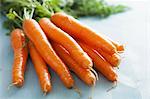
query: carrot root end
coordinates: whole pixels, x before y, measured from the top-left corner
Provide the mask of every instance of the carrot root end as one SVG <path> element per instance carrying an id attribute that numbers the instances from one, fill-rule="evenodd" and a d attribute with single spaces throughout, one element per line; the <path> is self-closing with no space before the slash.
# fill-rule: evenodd
<path id="1" fill-rule="evenodd" d="M 97 72 L 91 67 L 90 69 L 94 74 L 96 78 L 96 80 L 99 80 Z"/>
<path id="2" fill-rule="evenodd" d="M 117 81 L 115 81 L 112 87 L 107 90 L 107 92 L 111 91 L 111 90 L 116 88 L 117 86 Z"/>
<path id="3" fill-rule="evenodd" d="M 82 92 L 81 91 L 78 87 L 74 85 L 73 88 L 75 91 L 76 92 L 78 93 L 80 97 L 82 96 Z"/>

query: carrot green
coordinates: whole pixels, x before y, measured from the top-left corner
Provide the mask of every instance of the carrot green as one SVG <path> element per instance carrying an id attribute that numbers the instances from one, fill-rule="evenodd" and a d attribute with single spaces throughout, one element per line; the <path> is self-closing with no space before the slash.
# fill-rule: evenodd
<path id="1" fill-rule="evenodd" d="M 107 17 L 113 14 L 114 14 L 126 11 L 127 7 L 122 5 L 110 5 L 103 0 L 0 0 L 1 4 L 0 8 L 2 15 L 6 16 L 7 18 L 7 19 L 4 23 L 5 28 L 11 30 L 14 28 L 20 28 L 22 24 L 20 23 L 22 23 L 20 19 L 24 17 L 24 8 L 27 8 L 29 12 L 30 11 L 33 9 L 34 9 L 34 13 L 33 18 L 37 20 L 37 22 L 40 18 L 45 17 L 50 17 L 53 13 L 58 12 L 65 12 L 75 17 L 76 18 L 83 16 L 94 16 Z"/>

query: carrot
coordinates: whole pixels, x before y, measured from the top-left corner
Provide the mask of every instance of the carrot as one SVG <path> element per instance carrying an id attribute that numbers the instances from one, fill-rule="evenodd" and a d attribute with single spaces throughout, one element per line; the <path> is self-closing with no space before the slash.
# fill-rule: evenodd
<path id="1" fill-rule="evenodd" d="M 85 43 L 89 45 L 94 47 L 95 48 L 99 49 L 99 48 L 106 52 L 110 54 L 114 54 L 116 51 L 115 46 L 101 34 L 98 35 L 98 34 L 89 28 L 83 25 L 76 20 L 72 17 L 66 14 L 62 13 L 58 12 L 60 13 L 57 13 L 51 16 L 51 21 L 57 26 L 75 38 L 76 38 Z"/>
<path id="2" fill-rule="evenodd" d="M 51 68 L 55 71 L 62 81 L 67 88 L 72 88 L 74 84 L 74 81 L 68 69 L 65 65 L 57 55 L 53 49 L 46 36 L 42 30 L 39 24 L 33 19 L 25 19 L 23 22 L 23 28 L 27 36 L 32 42 L 35 46 L 37 50 L 40 54 L 42 57 Z"/>
<path id="3" fill-rule="evenodd" d="M 94 75 L 89 69 L 85 69 L 79 66 L 79 64 L 74 61 L 66 49 L 62 46 L 57 43 L 54 43 L 53 41 L 52 45 L 56 52 L 59 56 L 69 68 L 71 70 L 83 81 L 88 85 L 90 86 L 95 84 L 96 80 L 95 76 Z"/>
<path id="4" fill-rule="evenodd" d="M 25 69 L 26 65 L 25 67 L 27 60 L 28 54 L 27 47 L 25 45 L 25 37 L 22 30 L 20 29 L 14 29 L 11 33 L 11 43 L 14 53 L 14 58 L 12 72 L 12 85 L 17 85 L 15 86 L 19 87 L 23 86 L 24 82 L 24 77 Z"/>
<path id="5" fill-rule="evenodd" d="M 102 57 L 114 67 L 117 67 L 120 63 L 121 59 L 119 55 L 116 53 L 115 53 L 112 55 L 109 54 L 105 52 L 100 49 L 95 49 L 101 56 L 102 54 Z"/>
<path id="6" fill-rule="evenodd" d="M 30 42 L 29 41 L 28 46 L 30 54 L 30 56 L 34 65 L 35 70 L 38 76 L 40 84 L 42 90 L 45 94 L 51 91 L 52 88 L 50 80 L 50 75 L 48 71 L 48 69 L 45 62 L 44 61 L 40 55 L 37 51 L 33 44 Z"/>
<path id="7" fill-rule="evenodd" d="M 108 37 L 105 38 L 108 39 L 115 47 L 118 53 L 123 53 L 125 49 L 124 43 L 123 45 L 122 45 L 117 42 L 114 41 Z"/>
<path id="8" fill-rule="evenodd" d="M 113 69 L 112 67 L 107 61 L 103 60 L 102 56 L 99 54 L 94 50 L 90 48 L 90 47 L 83 43 L 79 42 L 78 42 L 81 47 L 82 47 L 84 51 L 88 53 L 88 54 L 92 59 L 94 61 L 95 67 L 98 71 L 102 73 L 108 80 L 112 81 L 116 81 L 117 79 L 117 75 Z"/>
<path id="9" fill-rule="evenodd" d="M 90 58 L 82 49 L 73 38 L 59 28 L 54 25 L 48 18 L 41 18 L 39 22 L 40 25 L 47 36 L 48 38 L 62 45 L 70 54 L 73 59 L 84 68 L 91 68 L 92 66 L 92 62 Z"/>
<path id="10" fill-rule="evenodd" d="M 112 41 L 111 40 L 112 43 L 116 48 L 119 53 L 120 53 L 124 52 L 125 48 L 124 49 L 124 45 L 121 45 L 116 42 Z"/>

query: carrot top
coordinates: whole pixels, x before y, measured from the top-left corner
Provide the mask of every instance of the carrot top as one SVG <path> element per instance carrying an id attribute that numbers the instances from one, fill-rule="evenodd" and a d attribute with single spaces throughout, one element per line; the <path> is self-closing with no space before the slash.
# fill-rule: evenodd
<path id="1" fill-rule="evenodd" d="M 14 28 L 20 28 L 22 25 L 20 18 L 16 17 L 16 15 L 22 17 L 23 19 L 24 13 L 24 8 L 28 9 L 30 12 L 33 8 L 35 9 L 34 13 L 33 18 L 34 19 L 38 21 L 40 18 L 45 17 L 50 18 L 53 13 L 58 12 L 65 12 L 75 17 L 76 18 L 82 16 L 95 16 L 106 17 L 111 15 L 117 13 L 125 11 L 127 7 L 126 7 L 122 5 L 109 5 L 103 0 L 2 0 L 1 3 L 0 10 L 2 14 L 8 18 L 4 23 L 5 28 L 11 30 Z"/>

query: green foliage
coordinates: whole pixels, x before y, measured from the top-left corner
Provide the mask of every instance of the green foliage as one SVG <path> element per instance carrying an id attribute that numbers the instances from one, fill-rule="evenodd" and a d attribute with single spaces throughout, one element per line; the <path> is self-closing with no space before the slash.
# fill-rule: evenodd
<path id="1" fill-rule="evenodd" d="M 83 16 L 95 16 L 106 17 L 113 14 L 123 12 L 125 11 L 127 7 L 120 5 L 115 6 L 109 5 L 105 2 L 102 0 L 74 0 L 74 2 L 72 6 L 70 7 L 65 7 L 65 11 L 68 13 L 74 14 L 74 15 L 78 17 Z"/>
<path id="2" fill-rule="evenodd" d="M 10 30 L 13 28 L 21 27 L 22 20 L 26 17 L 27 19 L 27 17 L 36 19 L 38 21 L 40 18 L 45 17 L 51 17 L 52 14 L 56 12 L 60 12 L 62 11 L 67 13 L 75 17 L 76 18 L 83 16 L 96 16 L 105 17 L 118 13 L 123 12 L 125 11 L 127 7 L 120 5 L 109 5 L 103 0 L 0 0 L 1 4 L 0 9 L 1 13 L 7 17 L 8 19 L 4 24 L 4 26 Z"/>

